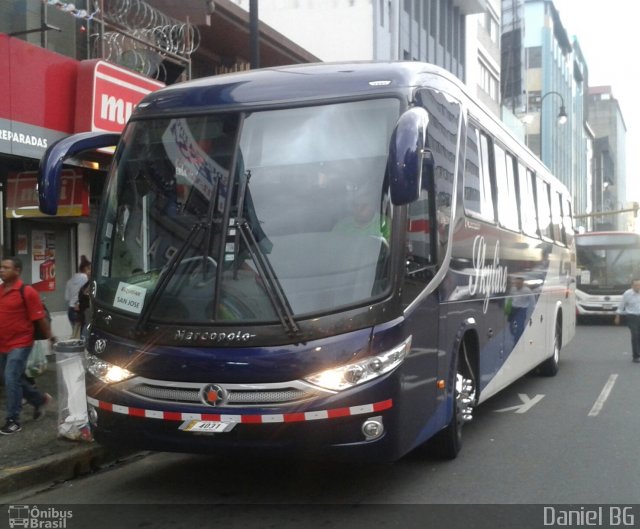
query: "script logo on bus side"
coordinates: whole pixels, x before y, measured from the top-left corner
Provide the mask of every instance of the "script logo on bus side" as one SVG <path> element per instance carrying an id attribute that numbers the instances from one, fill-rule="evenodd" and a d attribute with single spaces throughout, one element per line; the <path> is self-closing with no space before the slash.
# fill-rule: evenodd
<path id="1" fill-rule="evenodd" d="M 491 264 L 487 264 L 486 258 L 487 250 L 487 245 L 483 236 L 477 235 L 474 240 L 472 262 L 473 260 L 474 274 L 469 279 L 469 293 L 472 297 L 477 294 L 484 295 L 484 299 L 483 312 L 487 312 L 489 300 L 493 294 L 506 292 L 507 288 L 508 271 L 506 266 L 500 265 L 499 241 L 497 241 L 494 250 L 493 259 Z"/>
<path id="2" fill-rule="evenodd" d="M 239 331 L 226 333 L 224 332 L 200 331 L 191 331 L 179 329 L 175 332 L 174 339 L 178 341 L 189 342 L 212 342 L 219 343 L 242 342 L 247 342 L 257 335 L 246 332 Z"/>

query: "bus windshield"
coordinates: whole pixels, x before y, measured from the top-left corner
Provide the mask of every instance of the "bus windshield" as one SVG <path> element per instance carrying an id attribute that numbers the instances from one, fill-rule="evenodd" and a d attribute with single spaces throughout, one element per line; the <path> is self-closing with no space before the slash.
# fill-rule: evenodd
<path id="1" fill-rule="evenodd" d="M 630 233 L 626 234 L 614 234 L 577 236 L 576 240 L 578 284 L 581 290 L 589 294 L 614 294 L 623 292 L 640 273 L 640 241 L 636 234 Z"/>
<path id="2" fill-rule="evenodd" d="M 96 276 L 96 301 L 115 310 L 160 321 L 204 323 L 215 321 L 275 321 L 283 311 L 293 316 L 326 312 L 342 307 L 366 303 L 387 293 L 391 285 L 389 242 L 393 217 L 386 172 L 389 140 L 400 112 L 399 99 L 382 99 L 245 113 L 226 113 L 134 121 L 127 127 L 112 167 L 97 234 Z"/>

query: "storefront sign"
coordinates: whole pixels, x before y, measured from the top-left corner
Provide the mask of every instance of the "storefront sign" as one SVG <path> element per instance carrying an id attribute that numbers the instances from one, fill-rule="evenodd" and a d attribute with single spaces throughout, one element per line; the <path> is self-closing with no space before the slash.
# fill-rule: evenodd
<path id="1" fill-rule="evenodd" d="M 52 143 L 75 132 L 98 131 L 121 132 L 136 105 L 149 93 L 161 88 L 164 84 L 102 60 L 78 61 L 16 38 L 0 33 L 0 64 L 3 68 L 5 79 L 0 84 L 0 153 L 39 159 Z"/>
<path id="2" fill-rule="evenodd" d="M 0 85 L 0 153 L 39 159 L 49 145 L 73 132 L 76 79 L 78 62 L 72 59 L 20 40 L 0 33 L 0 61 L 4 78 Z"/>
<path id="3" fill-rule="evenodd" d="M 34 231 L 32 233 L 32 285 L 37 291 L 44 292 L 48 292 L 55 291 L 56 284 L 55 277 L 55 234 L 51 232 Z"/>
<path id="4" fill-rule="evenodd" d="M 88 60 L 80 62 L 78 73 L 77 88 L 77 98 L 75 128 L 76 132 L 85 131 L 98 131 L 121 132 L 135 107 L 146 95 L 164 86 L 164 84 L 101 60 Z"/>
<path id="5" fill-rule="evenodd" d="M 39 211 L 37 189 L 37 172 L 22 172 L 20 173 L 10 173 L 7 182 L 7 204 L 5 210 L 5 217 L 10 218 L 35 217 L 47 217 L 49 216 Z M 82 174 L 70 169 L 62 170 L 60 198 L 57 217 L 74 217 L 87 216 L 89 212 L 89 188 Z"/>

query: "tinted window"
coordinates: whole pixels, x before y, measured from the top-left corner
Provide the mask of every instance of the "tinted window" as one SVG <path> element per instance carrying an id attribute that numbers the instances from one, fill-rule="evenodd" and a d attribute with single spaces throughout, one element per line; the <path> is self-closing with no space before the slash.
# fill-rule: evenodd
<path id="1" fill-rule="evenodd" d="M 567 198 L 563 196 L 562 201 L 563 228 L 565 234 L 565 242 L 569 243 L 574 234 L 574 231 L 572 217 L 572 211 L 570 202 Z"/>
<path id="2" fill-rule="evenodd" d="M 487 219 L 494 221 L 495 217 L 493 202 L 493 196 L 491 182 L 490 157 L 490 147 L 489 140 L 486 135 L 482 134 L 480 136 L 481 144 L 481 212 L 482 216 Z"/>
<path id="3" fill-rule="evenodd" d="M 551 226 L 551 214 L 549 200 L 549 185 L 537 177 L 536 196 L 540 234 L 545 237 L 552 239 L 553 237 Z"/>
<path id="4" fill-rule="evenodd" d="M 473 123 L 469 123 L 467 130 L 466 151 L 464 183 L 464 205 L 466 210 L 481 215 L 482 196 L 480 174 L 479 132 Z"/>
<path id="5" fill-rule="evenodd" d="M 531 236 L 538 236 L 537 217 L 533 184 L 534 175 L 520 163 L 518 166 L 519 188 L 519 198 L 521 225 L 523 232 Z"/>
<path id="6" fill-rule="evenodd" d="M 517 204 L 517 199 L 513 168 L 513 158 L 509 155 L 499 146 L 495 145 L 494 149 L 495 157 L 496 179 L 498 199 L 498 218 L 501 225 L 512 230 L 518 230 L 519 226 Z"/>
<path id="7" fill-rule="evenodd" d="M 551 192 L 551 197 L 552 228 L 553 236 L 554 240 L 559 243 L 564 243 L 564 233 L 562 227 L 563 222 L 562 217 L 561 202 L 561 198 L 560 194 L 556 192 Z"/>

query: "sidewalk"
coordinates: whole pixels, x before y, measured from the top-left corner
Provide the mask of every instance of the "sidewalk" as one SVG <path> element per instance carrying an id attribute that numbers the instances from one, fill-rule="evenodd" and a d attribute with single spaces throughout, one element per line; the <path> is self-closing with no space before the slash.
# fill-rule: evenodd
<path id="1" fill-rule="evenodd" d="M 32 419 L 33 407 L 27 404 L 22 409 L 22 432 L 7 436 L 0 435 L 0 504 L 6 495 L 13 495 L 20 491 L 70 479 L 97 469 L 101 466 L 115 461 L 126 454 L 113 454 L 95 442 L 73 441 L 58 437 L 58 394 L 55 355 L 50 355 L 47 371 L 35 380 L 39 389 L 52 395 L 55 399 L 47 409 L 44 417 L 36 422 Z M 4 388 L 0 386 L 0 417 L 3 422 L 6 413 Z"/>

